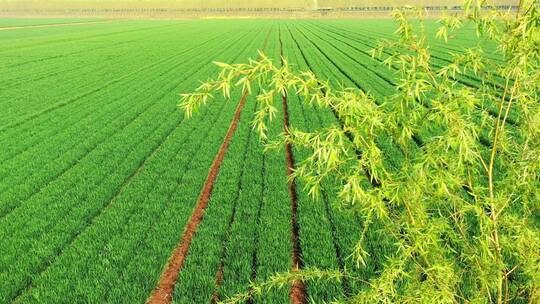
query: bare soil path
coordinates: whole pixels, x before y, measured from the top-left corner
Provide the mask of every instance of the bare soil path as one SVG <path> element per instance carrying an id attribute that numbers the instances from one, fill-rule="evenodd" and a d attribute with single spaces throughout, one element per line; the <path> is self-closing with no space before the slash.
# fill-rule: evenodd
<path id="1" fill-rule="evenodd" d="M 291 225 L 292 259 L 292 272 L 297 271 L 302 268 L 301 250 L 299 236 L 299 228 L 297 216 L 298 210 L 297 193 L 295 181 L 290 178 L 294 172 L 294 157 L 291 144 L 287 143 L 285 147 L 287 172 L 289 179 L 288 184 L 288 188 L 291 200 Z M 292 304 L 307 304 L 307 294 L 305 286 L 302 281 L 294 281 L 290 293 L 290 299 Z M 289 116 L 287 100 L 287 96 L 285 93 L 282 97 L 282 102 L 284 117 L 284 131 L 286 135 L 289 135 Z M 279 41 L 280 45 L 281 64 L 284 65 L 284 59 L 283 44 L 280 37 Z"/>
<path id="2" fill-rule="evenodd" d="M 246 101 L 248 92 L 246 91 L 239 102 L 229 128 L 221 146 L 211 166 L 203 187 L 196 204 L 196 206 L 185 229 L 179 244 L 174 250 L 164 271 L 156 287 L 146 303 L 153 304 L 166 304 L 171 303 L 172 297 L 179 273 L 187 256 L 190 244 L 194 237 L 198 226 L 203 219 L 204 211 L 208 205 L 212 190 L 227 150 L 238 125 L 241 114 Z"/>
<path id="3" fill-rule="evenodd" d="M 178 246 L 174 249 L 166 267 L 160 278 L 156 287 L 150 296 L 147 300 L 147 304 L 168 304 L 172 302 L 172 297 L 178 277 L 188 253 L 190 245 L 196 233 L 198 226 L 204 218 L 204 212 L 208 205 L 212 192 L 213 187 L 218 175 L 220 168 L 232 139 L 239 123 L 241 114 L 247 99 L 249 91 L 245 90 L 238 104 L 228 130 L 220 148 L 214 159 L 198 199 L 194 210 L 185 228 Z M 269 40 L 270 32 L 266 36 L 263 49 L 265 49 Z M 218 283 L 222 274 L 219 269 L 216 275 Z"/>

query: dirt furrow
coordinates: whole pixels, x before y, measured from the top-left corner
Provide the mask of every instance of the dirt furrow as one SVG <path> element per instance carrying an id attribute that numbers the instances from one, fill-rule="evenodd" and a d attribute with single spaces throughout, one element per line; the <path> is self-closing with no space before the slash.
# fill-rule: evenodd
<path id="1" fill-rule="evenodd" d="M 299 238 L 299 228 L 297 216 L 298 209 L 297 192 L 295 182 L 290 178 L 293 174 L 294 170 L 294 157 L 291 144 L 286 143 L 285 148 L 287 173 L 288 177 L 288 188 L 291 200 L 291 239 L 293 248 L 292 253 L 292 271 L 295 272 L 302 268 L 301 250 Z M 305 284 L 301 281 L 294 281 L 291 288 L 290 297 L 292 304 L 303 304 L 307 303 L 307 298 Z M 282 103 L 284 116 L 284 131 L 287 136 L 289 132 L 289 117 L 287 101 L 287 96 L 285 93 L 282 97 Z M 283 59 L 284 61 L 283 43 L 279 37 L 280 48 L 281 64 L 284 64 Z"/>
<path id="2" fill-rule="evenodd" d="M 153 304 L 162 304 L 170 303 L 179 272 L 182 267 L 186 257 L 192 240 L 195 235 L 198 226 L 203 219 L 204 211 L 207 206 L 220 168 L 232 138 L 238 125 L 241 113 L 246 102 L 248 92 L 246 90 L 239 102 L 229 128 L 222 144 L 213 162 L 201 192 L 197 201 L 196 206 L 185 229 L 178 247 L 174 250 L 164 271 L 156 287 L 146 303 Z"/>
<path id="3" fill-rule="evenodd" d="M 222 163 L 231 141 L 239 124 L 241 114 L 247 99 L 249 91 L 245 90 L 238 104 L 230 125 L 222 144 L 212 164 L 196 204 L 195 208 L 185 228 L 178 246 L 174 249 L 156 287 L 146 302 L 150 304 L 167 304 L 172 302 L 172 297 L 177 280 L 181 269 L 188 254 L 190 245 L 203 218 L 204 212 L 208 205 L 212 192 L 213 187 L 216 180 Z M 218 269 L 216 276 L 216 283 L 220 283 L 222 279 L 222 275 Z M 268 32 L 263 45 L 264 50 L 268 43 L 270 32 Z"/>

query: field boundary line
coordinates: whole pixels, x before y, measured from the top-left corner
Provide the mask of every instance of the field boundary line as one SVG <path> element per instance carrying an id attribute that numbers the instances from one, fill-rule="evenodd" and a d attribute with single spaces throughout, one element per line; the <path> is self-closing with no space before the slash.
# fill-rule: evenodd
<path id="1" fill-rule="evenodd" d="M 332 242 L 334 248 L 339 269 L 343 272 L 345 272 L 345 259 L 343 255 L 343 249 L 338 241 L 338 235 L 336 223 L 336 218 L 333 213 L 330 204 L 330 200 L 327 193 L 327 189 L 323 186 L 321 190 L 325 212 L 331 230 Z M 287 26 L 287 31 L 290 37 L 290 39 L 297 47 L 293 46 L 297 52 L 292 53 L 297 63 L 302 62 L 313 72 L 302 51 L 298 46 L 289 28 Z M 345 296 L 350 296 L 351 292 L 351 288 L 349 280 L 345 277 L 342 281 L 342 286 Z M 324 120 L 321 115 L 321 111 L 315 111 L 315 115 L 319 123 L 319 126 L 324 126 Z M 310 119 L 306 111 L 306 107 L 302 105 L 301 110 L 303 118 L 306 122 Z M 335 115 L 331 116 L 336 119 Z M 330 113 L 334 114 L 331 110 Z"/>
<path id="2" fill-rule="evenodd" d="M 243 182 L 243 178 L 245 171 L 245 165 L 241 172 L 238 183 L 237 192 L 236 196 L 232 215 L 228 225 L 221 256 L 220 257 L 220 263 L 215 275 L 215 285 L 213 293 L 212 292 L 210 303 L 214 304 L 219 302 L 219 290 L 223 282 L 224 276 L 224 261 L 226 257 L 227 253 L 227 249 L 228 243 L 231 237 L 232 226 L 236 220 L 237 206 L 240 197 L 240 193 Z M 248 140 L 245 147 L 243 158 L 245 162 L 246 157 L 251 145 L 250 142 L 252 134 L 251 128 L 248 134 Z M 263 49 L 266 49 L 270 32 L 270 30 L 266 37 L 264 42 Z M 252 280 L 254 275 L 252 267 L 252 272 L 251 274 Z M 256 102 L 254 106 L 256 109 Z M 256 253 L 254 250 L 254 256 Z"/>
<path id="3" fill-rule="evenodd" d="M 170 303 L 172 299 L 172 295 L 180 271 L 187 256 L 188 251 L 199 224 L 203 220 L 204 211 L 207 206 L 222 163 L 224 159 L 230 143 L 237 128 L 241 114 L 247 99 L 248 91 L 244 91 L 221 146 L 211 166 L 203 187 L 201 191 L 194 210 L 185 228 L 178 246 L 174 249 L 165 269 L 161 276 L 156 287 L 148 299 L 146 303 Z"/>
<path id="4" fill-rule="evenodd" d="M 65 26 L 76 25 L 88 25 L 93 24 L 110 23 L 115 21 L 113 20 L 107 20 L 105 21 L 95 21 L 83 22 L 63 23 L 50 24 L 32 25 L 17 26 L 9 27 L 0 27 L 0 31 L 4 31 L 21 29 L 34 28 L 55 27 Z"/>
<path id="5" fill-rule="evenodd" d="M 291 202 L 291 233 L 292 251 L 291 255 L 292 263 L 292 271 L 295 272 L 303 268 L 302 256 L 299 237 L 298 210 L 298 198 L 295 180 L 291 178 L 294 173 L 294 156 L 291 144 L 287 142 L 285 145 L 286 166 L 288 181 L 288 189 Z M 290 299 L 292 304 L 307 304 L 307 293 L 305 285 L 302 281 L 293 281 L 290 293 Z M 285 135 L 289 136 L 289 114 L 287 100 L 287 95 L 286 93 L 282 95 L 283 117 L 283 124 Z M 284 58 L 283 45 L 280 32 L 279 36 L 280 52 L 280 61 L 281 65 L 284 65 Z"/>
<path id="6" fill-rule="evenodd" d="M 215 274 L 215 283 L 214 290 L 211 297 L 210 303 L 214 304 L 219 302 L 219 290 L 223 282 L 224 276 L 225 260 L 227 256 L 228 246 L 231 239 L 233 226 L 237 220 L 236 215 L 238 211 L 238 206 L 240 201 L 241 193 L 244 183 L 244 176 L 247 169 L 246 160 L 248 156 L 248 153 L 252 147 L 251 140 L 253 129 L 250 127 L 244 146 L 243 156 L 242 157 L 243 165 L 238 178 L 236 193 L 234 199 L 232 214 L 229 220 L 223 242 L 218 269 Z M 254 103 L 254 110 L 255 112 L 257 103 Z"/>
<path id="7" fill-rule="evenodd" d="M 155 288 L 145 303 L 154 304 L 167 304 L 172 302 L 172 295 L 177 282 L 180 271 L 188 254 L 190 245 L 196 233 L 198 226 L 203 219 L 204 212 L 207 207 L 220 169 L 231 141 L 239 124 L 241 114 L 250 91 L 244 90 L 221 146 L 213 161 L 202 189 L 194 209 L 190 218 L 184 229 L 179 243 L 172 253 Z M 270 30 L 264 41 L 263 50 L 267 46 Z"/>

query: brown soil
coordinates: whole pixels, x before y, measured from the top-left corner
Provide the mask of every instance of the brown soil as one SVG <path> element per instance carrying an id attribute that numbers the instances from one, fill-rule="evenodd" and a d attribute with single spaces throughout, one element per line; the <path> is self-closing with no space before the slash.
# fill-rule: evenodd
<path id="1" fill-rule="evenodd" d="M 249 91 L 244 91 L 243 95 L 240 100 L 226 135 L 218 152 L 211 166 L 203 187 L 200 194 L 195 208 L 185 229 L 180 242 L 174 250 L 162 275 L 155 289 L 147 300 L 148 304 L 166 304 L 171 303 L 173 293 L 179 274 L 189 250 L 190 243 L 195 235 L 198 225 L 202 220 L 212 192 L 213 186 L 217 178 L 218 173 L 230 143 L 238 125 L 242 111 L 247 99 Z M 220 286 L 223 276 L 223 261 L 221 261 L 221 265 L 216 275 L 216 286 Z M 263 49 L 265 49 L 268 42 L 270 31 L 269 31 L 264 42 Z M 212 296 L 213 303 L 218 300 L 218 296 L 216 292 Z"/>
<path id="2" fill-rule="evenodd" d="M 221 260 L 219 269 L 216 275 L 216 284 L 215 282 L 216 287 L 212 295 L 210 303 L 213 304 L 217 303 L 219 300 L 218 289 L 222 282 L 223 278 L 223 273 L 224 269 L 223 260 L 222 262 Z"/>
<path id="3" fill-rule="evenodd" d="M 155 289 L 147 301 L 147 303 L 154 304 L 163 304 L 171 302 L 174 289 L 181 268 L 188 253 L 189 247 L 199 224 L 202 220 L 204 215 L 204 211 L 208 205 L 209 199 L 221 165 L 238 124 L 242 110 L 246 102 L 247 96 L 247 92 L 245 92 L 242 97 L 237 107 L 229 128 L 218 153 L 213 162 L 202 190 L 200 194 L 195 208 L 182 236 L 181 241 L 173 252 L 165 269 Z"/>
<path id="4" fill-rule="evenodd" d="M 218 269 L 216 273 L 215 282 L 215 286 L 213 294 L 212 294 L 210 303 L 213 304 L 219 302 L 219 296 L 218 291 L 222 283 L 224 274 L 224 263 L 223 256 L 220 261 L 220 264 Z M 266 36 L 263 45 L 262 50 L 266 50 L 269 39 L 270 34 L 270 30 Z"/>
<path id="5" fill-rule="evenodd" d="M 289 179 L 288 188 L 291 199 L 291 224 L 292 228 L 291 233 L 291 238 L 293 246 L 292 257 L 292 271 L 296 271 L 301 268 L 300 249 L 298 232 L 297 211 L 298 207 L 296 187 L 294 181 Z M 306 290 L 302 281 L 295 281 L 292 286 L 290 294 L 291 304 L 303 304 L 307 303 Z M 286 156 L 287 173 L 289 177 L 293 174 L 294 162 L 294 158 L 291 145 L 287 143 L 285 148 Z M 287 97 L 284 95 L 282 99 L 284 115 L 284 126 L 285 132 L 288 136 L 289 125 L 289 121 L 287 101 Z"/>
<path id="6" fill-rule="evenodd" d="M 299 240 L 299 228 L 297 218 L 297 213 L 298 207 L 296 186 L 294 180 L 289 178 L 288 186 L 289 193 L 291 198 L 291 239 L 293 247 L 292 256 L 292 272 L 297 271 L 302 268 L 301 251 Z M 307 294 L 305 286 L 302 281 L 294 281 L 290 293 L 290 299 L 292 304 L 307 304 Z M 287 176 L 289 177 L 293 174 L 294 166 L 294 157 L 291 145 L 287 142 L 285 147 L 286 157 Z M 287 95 L 282 95 L 282 101 L 284 116 L 284 131 L 287 136 L 289 133 L 289 116 L 287 100 Z M 281 64 L 283 65 L 284 54 L 283 51 L 283 44 L 280 37 L 279 41 L 280 45 Z"/>
<path id="7" fill-rule="evenodd" d="M 0 27 L 0 31 L 13 30 L 20 29 L 33 28 L 54 27 L 62 26 L 81 25 L 96 24 L 100 23 L 104 23 L 113 22 L 111 21 L 92 21 L 88 22 L 83 22 L 63 23 L 53 24 L 33 25 L 20 26 L 8 27 Z"/>

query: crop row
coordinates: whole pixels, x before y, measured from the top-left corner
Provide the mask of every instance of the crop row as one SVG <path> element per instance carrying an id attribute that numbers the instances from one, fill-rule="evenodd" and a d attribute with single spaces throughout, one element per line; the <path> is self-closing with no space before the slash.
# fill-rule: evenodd
<path id="1" fill-rule="evenodd" d="M 174 37 L 180 38 L 177 28 L 167 28 L 148 33 L 139 38 L 134 40 L 135 33 L 126 33 L 121 36 L 117 35 L 115 42 L 103 38 L 79 44 L 70 44 L 66 43 L 43 50 L 35 50 L 19 51 L 21 58 L 35 56 L 41 60 L 49 52 L 55 51 L 54 58 L 45 62 L 40 60 L 33 63 L 14 67 L 5 67 L 7 72 L 3 78 L 7 85 L 0 95 L 1 101 L 6 110 L 6 115 L 2 117 L 1 125 L 11 124 L 25 117 L 31 117 L 36 114 L 47 110 L 66 100 L 75 99 L 95 91 L 104 89 L 112 82 L 126 74 L 126 71 L 138 71 L 139 67 L 161 61 L 164 54 L 170 54 L 172 50 L 178 50 L 178 43 Z M 191 37 L 197 33 L 193 30 L 187 29 L 181 34 Z M 85 81 L 80 82 L 80 75 L 85 75 Z M 75 54 L 66 51 L 78 50 Z M 140 52 L 132 52 L 135 47 Z M 182 47 L 188 48 L 189 44 Z"/>
<path id="2" fill-rule="evenodd" d="M 381 98 L 392 93 L 395 85 L 391 79 L 384 76 L 383 71 L 387 68 L 381 67 L 382 63 L 378 62 L 379 69 L 370 66 L 356 59 L 363 56 L 366 62 L 370 60 L 366 50 L 362 52 L 351 48 L 349 45 L 337 42 L 331 45 L 323 43 L 327 37 L 320 37 L 312 33 L 308 33 L 306 37 L 315 45 L 321 53 L 325 54 L 329 52 L 334 57 L 335 52 L 339 52 L 344 55 L 343 62 L 330 59 L 328 55 L 324 55 L 329 59 L 329 63 L 332 63 L 339 68 L 341 74 L 334 77 L 341 77 L 345 76 L 355 85 L 359 87 L 367 84 L 367 88 L 373 91 L 379 90 Z M 425 138 L 429 138 L 441 132 L 440 126 L 427 122 L 424 128 L 417 133 L 414 137 L 417 145 L 422 146 Z M 484 120 L 489 119 L 493 120 L 496 115 L 494 108 L 490 111 L 484 108 L 479 108 L 471 117 L 476 124 L 480 126 Z M 479 128 L 479 141 L 484 147 L 482 151 L 486 153 L 491 146 L 490 139 L 489 128 Z M 343 63 L 348 61 L 353 64 L 360 65 L 373 74 L 361 74 L 357 72 L 350 72 L 349 64 Z M 514 125 L 509 125 L 507 129 L 510 134 L 516 138 L 520 137 L 519 129 Z M 378 78 L 385 80 L 386 84 L 382 83 L 379 87 L 372 88 L 369 81 Z M 387 159 L 392 163 L 399 163 L 397 156 L 400 153 L 390 153 Z M 319 44 L 325 46 L 329 47 L 325 50 L 321 50 Z M 341 46 L 337 49 L 334 44 Z M 488 105 L 490 107 L 494 107 L 494 105 Z M 354 54 L 354 57 L 348 54 Z M 346 54 L 343 50 L 347 50 Z M 428 104 L 423 106 L 429 106 Z"/>
<path id="3" fill-rule="evenodd" d="M 31 291 L 33 300 L 40 299 L 45 293 L 49 296 L 67 296 L 61 292 L 45 292 L 48 288 L 28 288 L 34 277 L 48 273 L 49 265 L 56 265 L 61 253 L 66 251 L 66 246 L 82 238 L 88 228 L 114 206 L 129 206 L 118 202 L 120 194 L 128 190 L 118 190 L 127 188 L 135 182 L 136 177 L 142 175 L 141 165 L 154 158 L 157 150 L 162 150 L 163 142 L 178 138 L 173 135 L 184 129 L 184 123 L 179 123 L 180 116 L 173 105 L 164 98 L 164 84 L 170 87 L 166 92 L 189 88 L 195 81 L 184 82 L 182 87 L 178 87 L 177 83 L 182 80 L 174 77 L 179 71 L 177 66 L 170 74 L 164 74 L 166 83 L 159 85 L 154 84 L 147 89 L 157 93 L 155 98 L 146 101 L 124 100 L 124 103 L 133 102 L 132 107 L 147 104 L 152 105 L 126 125 L 125 129 L 117 129 L 115 134 L 91 151 L 58 179 L 48 184 L 22 206 L 3 218 L 2 222 L 10 225 L 1 224 L 2 248 L 9 248 L 2 257 L 2 277 L 1 294 L 3 299 L 10 299 L 27 290 Z M 236 49 L 230 47 L 225 54 L 220 55 L 201 52 L 193 57 L 193 62 L 200 61 L 200 67 L 187 62 L 184 73 L 186 78 L 192 75 L 196 80 L 216 69 L 203 60 L 210 57 L 221 57 L 225 60 L 234 60 L 240 55 Z M 211 149 L 222 135 L 223 128 L 206 123 L 201 131 L 213 132 L 213 137 L 206 138 L 209 146 L 200 150 L 209 152 L 200 155 L 211 158 Z M 195 160 L 181 185 L 187 185 L 191 182 L 197 181 L 195 172 L 201 172 L 205 162 Z M 149 202 L 142 205 L 128 199 L 130 206 L 156 208 L 160 207 Z M 225 125 L 228 111 L 218 111 Z M 160 265 L 153 269 L 154 277 L 159 274 Z M 132 226 L 139 227 L 141 220 L 132 221 Z M 181 157 L 191 160 L 189 154 L 179 153 Z M 133 189 L 138 195 L 132 197 L 145 197 L 143 193 Z M 89 260 L 82 259 L 85 267 L 90 267 Z M 232 41 L 242 37 L 246 33 L 239 33 Z M 60 264 L 57 269 L 65 269 L 66 265 Z M 182 167 L 171 166 L 182 172 Z M 184 226 L 171 226 L 176 230 Z M 167 236 L 174 240 L 178 235 Z M 155 181 L 155 171 L 150 180 Z M 100 235 L 109 236 L 101 230 Z M 244 52 L 253 53 L 253 48 Z M 127 218 L 121 214 L 116 214 L 121 218 Z M 43 280 L 47 284 L 55 281 Z M 181 220 L 170 214 L 174 220 Z M 155 282 L 145 282 L 149 286 Z M 186 140 L 192 137 L 184 135 Z M 193 185 L 191 189 L 195 189 L 198 185 Z M 103 229 L 108 232 L 106 224 Z M 102 262 L 107 263 L 106 256 Z M 96 267 L 100 267 L 100 263 L 96 263 Z M 65 284 L 57 287 L 65 288 Z M 146 180 L 149 186 L 153 184 Z M 193 206 L 188 203 L 188 209 Z M 161 229 L 162 222 L 158 220 Z"/>
<path id="4" fill-rule="evenodd" d="M 250 281 L 261 281 L 278 271 L 289 270 L 291 249 L 290 240 L 290 213 L 288 207 L 291 203 L 286 189 L 285 161 L 281 151 L 273 151 L 265 153 L 257 135 L 253 131 L 250 123 L 256 104 L 250 98 L 243 113 L 238 128 L 222 166 L 203 220 L 192 243 L 184 266 L 180 273 L 174 297 L 175 303 L 206 303 L 212 299 L 224 299 L 240 292 L 246 292 Z M 281 290 L 256 298 L 254 302 L 286 302 L 288 290 Z M 273 57 L 277 57 L 276 30 L 272 31 L 266 51 Z M 271 136 L 276 136 L 280 131 L 280 124 L 272 125 Z"/>
<path id="5" fill-rule="evenodd" d="M 501 60 L 496 54 L 496 48 L 493 43 L 485 40 L 480 40 L 476 39 L 476 32 L 472 24 L 466 24 L 456 32 L 449 35 L 448 43 L 436 38 L 436 31 L 440 25 L 435 20 L 427 20 L 425 24 L 427 43 L 438 52 L 445 53 L 452 52 L 457 53 L 462 52 L 466 48 L 478 46 L 479 41 L 486 52 L 485 57 L 495 60 Z M 395 32 L 396 28 L 396 23 L 390 22 L 383 20 L 366 20 L 357 24 L 349 22 L 331 21 L 326 24 L 333 25 L 342 29 L 347 29 L 354 33 L 366 35 L 375 39 L 386 38 L 398 38 Z"/>
<path id="6" fill-rule="evenodd" d="M 168 26 L 169 22 L 155 21 L 157 22 L 139 21 L 131 21 L 127 22 L 101 23 L 88 25 L 69 27 L 54 27 L 5 31 L 1 33 L 2 40 L 8 42 L 0 47 L 0 53 L 6 53 L 15 50 L 19 51 L 33 49 L 37 50 L 67 43 L 71 44 L 79 42 L 84 42 L 88 40 L 101 37 L 102 39 L 106 37 L 114 41 L 115 35 L 131 32 L 133 33 L 138 32 L 153 31 L 160 27 Z"/>
<path id="7" fill-rule="evenodd" d="M 304 198 L 304 207 L 299 214 L 304 217 L 304 228 L 300 227 L 300 237 L 303 242 L 303 258 L 305 266 L 318 267 L 324 267 L 328 265 L 337 270 L 347 269 L 360 278 L 367 279 L 374 275 L 383 262 L 382 257 L 369 257 L 367 262 L 368 266 L 362 269 L 357 269 L 355 262 L 351 259 L 350 255 L 362 228 L 362 224 L 353 213 L 345 212 L 339 208 L 337 192 L 337 185 L 325 184 L 320 202 L 311 202 L 309 198 Z M 293 42 L 289 48 L 292 53 L 296 53 L 296 63 L 301 70 L 311 70 L 321 77 L 335 79 L 343 79 L 342 75 L 336 74 L 340 72 L 327 63 L 320 54 L 315 53 L 315 48 L 307 48 L 305 37 L 292 28 L 289 28 Z M 337 282 L 329 282 L 325 285 L 318 283 L 312 283 L 308 287 L 308 295 L 316 300 L 331 299 L 343 293 L 348 294 L 364 287 L 359 281 L 346 279 L 340 286 Z M 340 124 L 331 112 L 325 109 L 319 109 L 304 106 L 305 120 L 298 119 L 300 126 L 304 125 L 308 131 L 331 125 Z M 327 233 L 325 238 L 326 248 L 325 252 L 318 251 L 318 246 L 323 243 L 319 237 L 321 233 L 316 223 L 307 224 L 314 221 L 311 216 L 318 207 L 318 219 L 325 219 L 331 233 Z M 376 247 L 380 248 L 380 252 L 386 252 L 389 245 L 388 241 L 374 229 L 367 238 L 367 244 L 368 248 Z M 395 157 L 395 151 L 389 146 L 385 152 L 392 154 L 389 158 Z M 303 151 L 304 156 L 309 151 Z"/>
<path id="8" fill-rule="evenodd" d="M 5 188 L 1 195 L 2 216 L 6 214 L 28 198 L 37 194 L 44 186 L 62 177 L 78 163 L 87 157 L 102 144 L 109 140 L 110 136 L 137 120 L 144 120 L 145 113 L 150 110 L 158 114 L 160 110 L 164 113 L 174 113 L 175 107 L 171 104 L 155 102 L 165 97 L 166 92 L 173 92 L 178 82 L 187 80 L 192 74 L 200 72 L 201 67 L 208 69 L 208 61 L 204 61 L 204 53 L 196 56 L 198 50 L 194 49 L 185 55 L 193 56 L 192 66 L 188 60 L 184 69 L 184 73 L 178 80 L 174 76 L 176 71 L 182 68 L 182 63 L 175 63 L 163 71 L 168 62 L 154 67 L 153 72 L 163 75 L 148 81 L 142 76 L 126 80 L 126 84 L 120 83 L 112 87 L 110 92 L 101 92 L 96 96 L 89 96 L 83 105 L 87 108 L 75 106 L 65 107 L 47 115 L 56 122 L 46 121 L 39 124 L 44 132 L 38 132 L 40 128 L 32 132 L 33 137 L 23 137 L 23 140 L 14 140 L 8 141 L 8 146 L 23 144 L 24 150 L 15 150 L 14 157 L 4 160 L 0 179 L 9 176 L 8 182 L 2 184 Z M 73 115 L 79 121 L 71 119 L 70 114 L 78 109 L 84 116 Z M 231 39 L 231 46 L 242 39 L 241 35 Z M 89 134 L 84 138 L 77 140 L 66 140 L 76 138 L 78 134 Z M 102 99 L 109 100 L 100 108 L 96 109 Z M 133 87 L 130 93 L 125 94 L 122 88 Z M 21 182 L 28 179 L 32 180 L 32 184 Z M 34 138 L 42 140 L 36 144 Z"/>
<path id="9" fill-rule="evenodd" d="M 368 56 L 370 50 L 376 47 L 376 43 L 378 39 L 389 38 L 387 37 L 380 37 L 373 34 L 369 35 L 356 33 L 348 31 L 345 32 L 341 29 L 329 30 L 327 29 L 325 34 L 334 39 L 347 46 Z M 469 87 L 477 89 L 485 85 L 489 85 L 501 87 L 503 83 L 503 79 L 497 78 L 495 79 L 496 83 L 490 81 L 482 82 L 482 80 L 471 72 L 467 72 L 466 74 L 457 76 L 455 80 L 463 86 Z M 432 49 L 431 61 L 434 68 L 440 68 L 452 62 L 449 53 L 444 51 L 439 48 L 430 46 L 431 51 Z M 497 105 L 485 103 L 484 105 L 485 109 L 493 116 L 497 116 Z M 511 111 L 508 122 L 515 125 L 518 118 L 516 111 Z M 324 29 L 319 23 L 316 29 Z M 377 60 L 382 66 L 382 58 L 381 60 Z M 458 50 L 456 53 L 460 53 Z"/>
<path id="10" fill-rule="evenodd" d="M 10 27 L 29 26 L 40 25 L 63 24 L 83 22 L 90 22 L 95 21 L 98 19 L 86 18 L 46 18 L 42 19 L 38 18 L 5 18 L 0 20 L 0 27 L 6 27 L 4 28 Z"/>
<path id="11" fill-rule="evenodd" d="M 367 54 L 377 37 L 389 37 L 387 33 L 355 34 L 356 28 L 340 22 L 239 21 L 232 23 L 217 21 L 206 26 L 194 20 L 187 25 L 165 22 L 156 23 L 132 21 L 123 24 L 31 31 L 32 40 L 0 33 L 0 40 L 13 42 L 13 46 L 1 48 L 0 52 L 13 57 L 0 62 L 13 72 L 1 79 L 10 81 L 10 88 L 0 94 L 0 104 L 6 107 L 7 114 L 0 123 L 0 162 L 0 302 L 49 303 L 66 301 L 105 302 L 143 302 L 152 292 L 171 253 L 179 241 L 241 95 L 236 89 L 230 101 L 217 100 L 205 107 L 191 120 L 184 121 L 176 108 L 177 92 L 190 91 L 201 80 L 214 76 L 216 69 L 210 61 L 243 62 L 260 48 L 269 32 L 266 52 L 278 64 L 280 52 L 299 70 L 311 70 L 323 79 L 372 92 L 380 100 L 394 92 L 395 70 L 389 70 Z M 381 253 L 367 257 L 367 267 L 357 268 L 350 257 L 363 225 L 357 214 L 344 212 L 338 208 L 338 185 L 325 181 L 320 201 L 312 201 L 300 180 L 296 180 L 297 210 L 291 214 L 291 196 L 288 192 L 285 151 L 281 150 L 266 151 L 250 123 L 258 104 L 251 97 L 246 104 L 213 188 L 212 195 L 180 273 L 173 297 L 175 303 L 205 303 L 248 291 L 250 281 L 262 282 L 275 273 L 291 269 L 291 253 L 296 252 L 301 260 L 300 266 L 349 271 L 365 280 L 374 277 L 386 262 L 385 254 L 394 252 L 392 240 L 374 227 L 365 238 L 368 251 Z M 329 110 L 308 106 L 290 91 L 286 101 L 291 126 L 310 131 L 341 123 L 335 114 Z M 347 278 L 340 282 L 306 281 L 308 298 L 314 302 L 328 302 L 365 288 L 360 281 Z M 403 160 L 402 151 L 383 133 L 379 138 L 385 161 L 391 169 L 399 168 Z M 284 303 L 289 301 L 289 288 L 282 288 L 252 299 L 256 303 Z M 270 126 L 271 140 L 283 132 L 283 109 L 280 96 L 275 102 L 280 114 Z M 422 129 L 411 144 L 413 154 L 420 149 L 424 138 L 441 131 L 436 127 Z M 294 162 L 298 163 L 312 152 L 293 145 Z M 442 46 L 437 46 L 435 64 L 443 64 L 447 59 Z M 82 83 L 77 73 L 86 73 L 87 82 Z M 45 87 L 51 89 L 40 97 L 39 90 Z M 140 52 L 125 54 L 135 46 Z M 479 85 L 470 76 L 468 85 Z M 298 234 L 298 241 L 291 237 L 291 231 Z"/>
<path id="12" fill-rule="evenodd" d="M 299 41 L 298 45 L 303 45 L 311 42 L 312 48 L 303 47 L 300 52 L 308 64 L 308 68 L 314 71 L 319 77 L 332 80 L 334 84 L 341 80 L 345 79 L 345 86 L 356 86 L 371 89 L 379 93 L 381 97 L 391 94 L 391 86 L 384 86 L 377 88 L 373 86 L 372 77 L 379 77 L 374 73 L 364 73 L 370 70 L 365 62 L 361 60 L 361 56 L 355 56 L 356 60 L 348 56 L 335 46 L 340 44 L 334 42 L 331 37 L 321 37 L 295 24 L 292 28 L 293 37 Z M 368 280 L 381 269 L 385 262 L 385 256 L 393 252 L 391 239 L 382 235 L 377 229 L 376 223 L 368 233 L 366 244 L 369 252 L 376 252 L 378 253 L 368 258 L 367 266 L 361 269 L 355 269 L 359 277 L 363 279 Z M 388 139 L 387 141 L 384 135 L 379 137 L 379 139 L 386 160 L 391 167 L 399 168 L 402 157 L 401 153 Z M 423 130 L 417 135 L 419 140 L 416 144 L 421 146 L 424 138 L 440 132 L 435 125 L 431 129 Z M 364 74 L 359 71 L 355 72 L 353 67 L 354 65 L 363 67 Z M 413 147 L 413 154 L 420 147 Z M 462 194 L 466 197 L 465 193 Z"/>
<path id="13" fill-rule="evenodd" d="M 328 59 L 329 63 L 333 63 L 338 69 L 342 75 L 335 75 L 336 79 L 343 76 L 350 80 L 353 86 L 356 86 L 364 90 L 369 91 L 381 100 L 386 96 L 393 93 L 395 85 L 393 81 L 393 75 L 389 75 L 390 71 L 383 67 L 381 63 L 371 58 L 366 51 L 362 52 L 351 48 L 349 45 L 341 43 L 339 48 L 327 43 L 327 38 L 311 32 L 306 32 L 300 31 L 309 41 Z M 489 134 L 488 130 L 482 129 L 480 132 L 480 142 L 489 148 Z M 425 136 L 435 135 L 438 130 L 433 124 L 427 124 L 423 131 Z M 483 113 L 479 110 L 474 117 L 479 126 L 482 120 L 488 115 L 487 112 Z M 330 50 L 332 59 L 327 55 Z M 514 135 L 517 136 L 516 130 L 512 130 Z M 365 73 L 362 73 L 357 69 L 363 69 Z M 352 66 L 357 65 L 356 71 Z M 351 54 L 358 54 L 355 58 Z M 365 71 L 371 72 L 366 75 Z M 492 119 L 495 114 L 491 113 Z M 420 139 L 419 134 L 416 139 Z M 363 60 L 357 59 L 363 57 Z"/>

